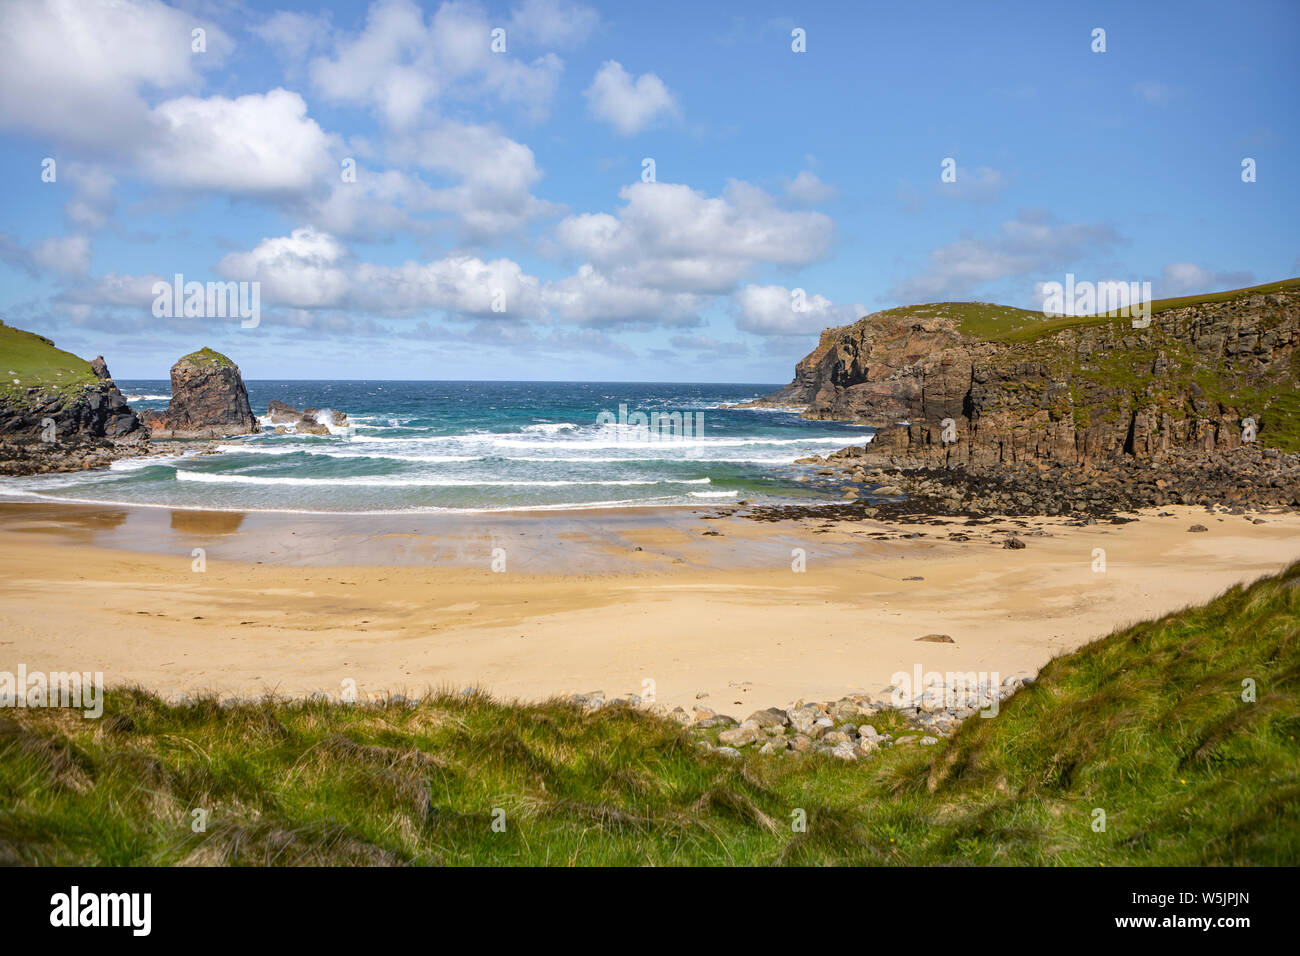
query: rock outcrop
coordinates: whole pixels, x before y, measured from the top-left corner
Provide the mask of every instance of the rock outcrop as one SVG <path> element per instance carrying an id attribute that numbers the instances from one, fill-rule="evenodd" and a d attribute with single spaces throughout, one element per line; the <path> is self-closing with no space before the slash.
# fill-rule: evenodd
<path id="1" fill-rule="evenodd" d="M 6 373 L 0 388 L 0 474 L 13 475 L 79 470 L 107 464 L 118 458 L 148 453 L 148 432 L 114 384 L 101 357 L 93 364 L 55 347 L 48 338 L 0 324 L 0 372 Z"/>
<path id="2" fill-rule="evenodd" d="M 1300 285 L 1293 282 L 1175 307 L 1158 308 L 1148 328 L 1135 328 L 1129 318 L 1092 318 L 1049 321 L 1025 312 L 1019 326 L 991 334 L 973 334 L 970 303 L 917 306 L 877 313 L 848 326 L 824 331 L 817 348 L 797 365 L 794 382 L 763 400 L 765 404 L 801 404 L 806 418 L 856 421 L 879 429 L 871 452 L 950 466 L 1042 461 L 1084 464 L 1128 457 L 1149 461 L 1174 453 L 1226 452 L 1240 447 L 1253 424 L 1260 446 L 1300 451 Z"/>
<path id="3" fill-rule="evenodd" d="M 209 348 L 205 348 L 180 358 L 171 368 L 171 399 L 165 412 L 144 412 L 143 416 L 156 438 L 216 438 L 255 433 L 259 431 L 258 422 L 252 412 L 246 389 L 238 368 L 229 358 Z"/>
<path id="4" fill-rule="evenodd" d="M 327 435 L 332 433 L 329 426 L 344 427 L 350 425 L 346 413 L 333 409 L 322 409 L 308 408 L 301 411 L 286 403 L 276 400 L 272 400 L 268 403 L 267 418 L 277 434 L 291 433 L 296 434 Z"/>

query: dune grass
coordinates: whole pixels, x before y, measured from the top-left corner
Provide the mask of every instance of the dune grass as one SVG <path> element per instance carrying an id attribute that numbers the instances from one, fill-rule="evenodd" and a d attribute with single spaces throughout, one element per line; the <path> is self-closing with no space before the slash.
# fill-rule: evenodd
<path id="1" fill-rule="evenodd" d="M 586 713 L 560 702 L 518 707 L 478 695 L 441 694 L 408 706 L 268 701 L 223 710 L 213 699 L 172 707 L 141 691 L 110 692 L 103 719 L 90 721 L 68 710 L 11 710 L 0 715 L 0 862 L 33 864 L 147 865 L 154 864 L 336 865 L 417 864 L 953 864 L 1224 865 L 1300 863 L 1300 574 L 1299 563 L 1280 575 L 1228 592 L 1206 605 L 1125 629 L 1052 662 L 991 719 L 973 718 L 951 739 L 931 748 L 898 747 L 856 764 L 821 756 L 761 756 L 750 748 L 738 759 L 703 753 L 690 730 L 624 707 Z M 193 832 L 195 809 L 207 811 L 206 830 Z M 1242 700 L 1244 680 L 1254 681 L 1255 700 Z"/>

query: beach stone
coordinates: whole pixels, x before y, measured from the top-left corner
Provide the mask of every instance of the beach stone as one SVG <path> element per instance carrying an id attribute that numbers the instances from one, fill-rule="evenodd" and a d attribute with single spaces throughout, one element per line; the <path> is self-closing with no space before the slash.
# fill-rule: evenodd
<path id="1" fill-rule="evenodd" d="M 730 746 L 722 746 L 714 748 L 712 752 L 719 755 L 730 758 L 737 759 L 741 757 L 740 751 Z"/>
<path id="2" fill-rule="evenodd" d="M 690 716 L 682 707 L 678 706 L 673 709 L 668 715 L 669 718 L 682 725 L 689 725 L 692 721 Z"/>
<path id="3" fill-rule="evenodd" d="M 916 639 L 917 642 L 940 643 L 955 644 L 954 638 L 946 634 L 941 634 L 935 633 L 926 635 Z"/>
<path id="4" fill-rule="evenodd" d="M 601 708 L 605 703 L 605 696 L 602 691 L 598 690 L 581 694 L 576 694 L 571 697 L 571 701 L 578 706 L 587 710 L 596 710 Z M 474 689 L 467 689 L 467 693 L 473 693 Z"/>
<path id="5" fill-rule="evenodd" d="M 893 746 L 907 746 L 915 744 L 917 739 L 915 735 L 904 735 L 893 741 Z"/>
<path id="6" fill-rule="evenodd" d="M 746 720 L 737 727 L 721 732 L 718 737 L 720 743 L 732 746 L 744 746 L 762 740 L 766 736 L 761 727 L 754 721 Z"/>
<path id="7" fill-rule="evenodd" d="M 790 723 L 789 718 L 785 712 L 773 707 L 756 711 L 747 718 L 747 722 L 752 721 L 762 728 L 783 727 Z"/>
<path id="8" fill-rule="evenodd" d="M 880 744 L 878 739 L 874 738 L 859 738 L 854 745 L 857 751 L 860 756 L 868 756 L 874 753 L 880 749 Z"/>
<path id="9" fill-rule="evenodd" d="M 840 731 L 831 731 L 824 734 L 820 742 L 825 745 L 834 746 L 851 741 L 851 737 L 847 734 Z"/>
<path id="10" fill-rule="evenodd" d="M 814 744 L 813 740 L 809 735 L 799 734 L 790 739 L 789 745 L 792 751 L 799 752 L 806 752 L 812 749 Z"/>
<path id="11" fill-rule="evenodd" d="M 1025 542 L 1015 535 L 1009 535 L 1004 541 L 1002 545 L 1003 549 L 1022 549 L 1026 548 Z"/>
<path id="12" fill-rule="evenodd" d="M 874 726 L 873 725 L 868 724 L 858 727 L 858 737 L 872 739 L 880 737 Z"/>
<path id="13" fill-rule="evenodd" d="M 759 750 L 759 754 L 768 754 L 784 752 L 790 749 L 789 740 L 783 737 L 769 740 Z"/>
<path id="14" fill-rule="evenodd" d="M 932 736 L 922 736 L 918 742 L 920 746 L 931 746 L 937 744 L 938 740 Z"/>
<path id="15" fill-rule="evenodd" d="M 1203 525 L 1199 524 L 1195 524 L 1188 528 L 1188 532 L 1206 532 L 1209 530 Z"/>
<path id="16" fill-rule="evenodd" d="M 854 745 L 846 740 L 837 744 L 837 745 L 830 749 L 829 753 L 836 758 L 844 760 L 857 760 L 858 754 Z"/>

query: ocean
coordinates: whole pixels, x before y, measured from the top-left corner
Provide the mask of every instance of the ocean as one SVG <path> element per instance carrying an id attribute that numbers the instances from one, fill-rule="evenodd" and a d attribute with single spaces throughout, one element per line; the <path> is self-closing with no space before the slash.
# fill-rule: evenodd
<path id="1" fill-rule="evenodd" d="M 789 411 L 723 408 L 774 391 L 776 385 L 511 382 L 441 382 L 247 381 L 253 413 L 264 416 L 269 401 L 345 411 L 350 424 L 325 436 L 259 434 L 220 441 L 220 455 L 177 453 L 116 462 L 110 469 L 76 474 L 0 479 L 0 496 L 217 510 L 346 513 L 524 510 L 724 504 L 747 499 L 755 503 L 833 501 L 838 495 L 795 479 L 809 471 L 793 461 L 868 440 L 873 429 L 845 423 L 806 421 Z M 168 381 L 117 380 L 134 409 L 165 408 L 170 396 Z M 654 415 L 655 431 L 643 423 Z"/>

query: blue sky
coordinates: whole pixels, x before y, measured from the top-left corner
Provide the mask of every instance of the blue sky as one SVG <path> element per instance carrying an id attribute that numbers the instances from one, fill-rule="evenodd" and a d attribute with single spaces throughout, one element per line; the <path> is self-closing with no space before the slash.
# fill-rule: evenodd
<path id="1" fill-rule="evenodd" d="M 249 378 L 427 378 L 782 382 L 824 329 L 895 304 L 975 299 L 1039 308 L 1043 282 L 1148 280 L 1158 296 L 1236 287 L 1300 275 L 1297 174 L 1300 8 L 1295 2 L 1042 4 L 869 3 L 416 3 L 412 0 L 312 5 L 130 0 L 109 8 L 83 0 L 11 0 L 0 7 L 0 170 L 7 185 L 0 224 L 0 317 L 86 356 L 104 353 L 118 378 L 163 377 L 177 356 L 207 344 L 231 355 Z M 186 281 L 258 282 L 261 310 L 256 328 L 231 318 L 154 316 L 154 283 L 181 273 Z M 956 161 L 956 182 L 940 182 L 945 157 Z M 806 52 L 792 51 L 792 30 L 805 31 Z M 1255 160 L 1256 181 L 1242 182 L 1244 158 Z M 1105 30 L 1105 52 L 1093 52 L 1093 29 Z M 55 160 L 55 181 L 42 181 L 44 159 Z M 493 30 L 503 30 L 505 51 L 493 51 Z"/>

